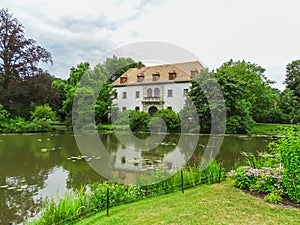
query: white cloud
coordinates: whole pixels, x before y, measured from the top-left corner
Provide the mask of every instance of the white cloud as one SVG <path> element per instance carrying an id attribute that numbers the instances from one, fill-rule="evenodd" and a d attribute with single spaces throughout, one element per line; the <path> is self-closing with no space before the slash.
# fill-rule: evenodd
<path id="1" fill-rule="evenodd" d="M 269 78 L 278 82 L 276 87 L 283 88 L 281 84 L 284 78 L 286 64 L 299 57 L 300 47 L 298 43 L 300 36 L 299 26 L 300 18 L 298 11 L 300 4 L 297 0 L 276 1 L 266 0 L 262 1 L 256 0 L 249 1 L 239 0 L 190 0 L 184 1 L 178 0 L 168 1 L 150 0 L 152 1 L 139 0 L 125 1 L 121 0 L 107 1 L 62 1 L 54 0 L 50 1 L 30 0 L 26 1 L 8 0 L 1 0 L 1 5 L 8 8 L 25 26 L 27 35 L 35 39 L 52 53 L 55 63 L 50 72 L 63 77 L 67 77 L 69 68 L 83 61 L 92 61 L 111 49 L 117 46 L 135 41 L 163 41 L 178 45 L 196 54 L 210 69 L 214 69 L 231 58 L 236 60 L 243 59 L 256 63 L 267 69 L 266 73 Z"/>

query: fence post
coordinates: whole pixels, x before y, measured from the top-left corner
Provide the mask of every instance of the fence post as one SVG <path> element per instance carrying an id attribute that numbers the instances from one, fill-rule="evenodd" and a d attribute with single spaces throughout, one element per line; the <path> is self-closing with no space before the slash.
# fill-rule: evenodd
<path id="1" fill-rule="evenodd" d="M 107 192 L 106 201 L 106 216 L 109 216 L 109 188 L 107 188 Z"/>
<path id="2" fill-rule="evenodd" d="M 184 183 L 183 176 L 183 172 L 181 169 L 181 184 L 182 192 L 184 195 Z"/>
<path id="3" fill-rule="evenodd" d="M 220 163 L 219 174 L 218 178 L 218 182 L 219 184 L 221 180 L 222 166 L 222 162 Z"/>

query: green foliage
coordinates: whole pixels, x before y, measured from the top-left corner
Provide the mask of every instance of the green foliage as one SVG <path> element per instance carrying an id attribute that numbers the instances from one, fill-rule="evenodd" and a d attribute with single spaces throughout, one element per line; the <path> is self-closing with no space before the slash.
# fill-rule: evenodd
<path id="1" fill-rule="evenodd" d="M 294 60 L 286 66 L 286 75 L 285 84 L 287 85 L 286 87 L 294 92 L 295 96 L 297 96 L 299 100 L 300 96 L 300 60 Z"/>
<path id="2" fill-rule="evenodd" d="M 133 112 L 129 110 L 126 110 L 122 112 L 119 111 L 117 107 L 114 111 L 114 114 L 111 116 L 113 117 L 112 121 L 114 125 L 128 125 L 129 123 L 129 115 Z M 138 115 L 137 113 L 136 115 Z M 132 116 L 134 116 L 133 114 Z"/>
<path id="3" fill-rule="evenodd" d="M 48 104 L 43 104 L 45 105 L 36 106 L 33 112 L 31 112 L 31 116 L 32 120 L 40 120 L 44 119 L 45 120 L 49 120 L 53 121 L 56 120 L 56 115 L 54 111 L 52 109 Z"/>
<path id="4" fill-rule="evenodd" d="M 231 60 L 224 64 L 214 72 L 202 71 L 196 79 L 192 81 L 192 86 L 189 95 L 196 107 L 199 115 L 200 124 L 202 132 L 209 132 L 211 125 L 211 111 L 220 112 L 224 113 L 224 109 L 218 108 L 222 105 L 220 96 L 213 96 L 218 93 L 217 89 L 217 85 L 213 85 L 213 80 L 219 83 L 221 91 L 224 97 L 225 101 L 227 117 L 226 130 L 227 133 L 246 133 L 251 130 L 254 124 L 254 121 L 263 121 L 270 116 L 270 111 L 274 106 L 274 101 L 278 99 L 278 95 L 270 86 L 271 82 L 264 75 L 264 69 L 258 65 L 243 61 L 239 61 L 235 62 Z M 206 96 L 201 88 L 201 84 L 206 90 Z M 215 99 L 209 105 L 208 98 Z"/>
<path id="5" fill-rule="evenodd" d="M 283 170 L 282 175 L 283 185 L 287 191 L 287 195 L 291 198 L 290 199 L 296 203 L 300 203 L 300 146 L 300 141 L 299 137 L 300 135 L 300 131 L 296 131 L 292 128 L 284 130 L 280 139 L 275 143 L 270 143 L 269 147 L 275 152 L 279 154 L 280 161 L 283 165 L 284 170 Z"/>
<path id="6" fill-rule="evenodd" d="M 106 207 L 107 190 L 109 190 L 109 198 L 110 206 L 113 206 L 130 202 L 152 196 L 156 196 L 176 191 L 181 189 L 181 173 L 179 172 L 173 176 L 162 182 L 144 186 L 140 186 L 122 185 L 110 182 L 96 183 L 90 185 L 89 191 L 82 188 L 73 192 L 67 192 L 56 204 L 53 199 L 48 200 L 43 208 L 40 219 L 36 220 L 28 224 L 69 224 L 87 215 L 98 212 Z M 194 167 L 183 168 L 184 188 L 193 187 L 205 183 L 214 183 L 218 181 L 220 164 L 212 161 L 207 169 L 202 171 Z M 224 174 L 222 173 L 221 179 L 224 180 Z M 155 173 L 152 174 L 155 178 Z"/>
<path id="7" fill-rule="evenodd" d="M 131 130 L 135 132 L 139 131 L 143 131 L 145 132 L 149 131 L 149 123 L 151 118 L 149 114 L 145 112 L 141 111 L 130 111 L 129 118 L 129 125 Z"/>
<path id="8" fill-rule="evenodd" d="M 270 168 L 264 167 L 260 169 L 253 168 L 248 166 L 240 166 L 242 167 L 238 167 L 235 171 L 230 171 L 228 175 L 234 179 L 235 186 L 242 189 L 247 189 L 253 191 L 257 191 L 263 193 L 270 193 L 274 191 L 281 191 L 283 194 L 283 185 L 282 172 L 280 169 L 276 168 Z"/>
<path id="9" fill-rule="evenodd" d="M 10 115 L 8 111 L 4 109 L 3 105 L 0 104 L 0 122 L 2 122 L 8 119 L 9 115 Z"/>
<path id="10" fill-rule="evenodd" d="M 114 92 L 112 88 L 111 82 L 118 78 L 119 76 L 132 67 L 136 67 L 142 63 L 135 63 L 133 59 L 113 56 L 112 58 L 107 58 L 105 62 L 97 65 L 91 70 L 88 62 L 79 64 L 76 68 L 71 68 L 70 73 L 70 78 L 68 79 L 64 89 L 65 91 L 65 100 L 63 104 L 63 110 L 66 115 L 66 123 L 71 125 L 73 100 L 75 96 L 77 98 L 82 98 L 82 102 L 76 102 L 77 106 L 75 114 L 75 118 L 80 115 L 86 114 L 90 116 L 94 114 L 95 124 L 101 124 L 109 121 L 109 116 L 111 112 L 111 108 Z M 83 112 L 86 106 L 87 108 L 87 112 Z M 92 119 L 87 119 L 90 124 Z M 83 124 L 79 124 L 79 126 L 86 126 Z M 90 101 L 85 102 L 86 98 Z M 83 120 L 83 123 L 88 122 Z M 84 105 L 77 105 L 82 104 Z"/>
<path id="11" fill-rule="evenodd" d="M 293 123 L 291 124 L 299 123 L 300 121 L 300 112 L 299 107 L 300 109 L 299 97 L 296 96 L 293 90 L 286 88 L 280 95 L 279 101 L 278 104 L 278 108 L 280 116 L 279 117 L 279 121 L 277 122 L 286 123 Z"/>
<path id="12" fill-rule="evenodd" d="M 264 198 L 265 201 L 268 202 L 272 203 L 279 204 L 282 202 L 282 198 L 281 196 L 282 194 L 278 191 L 272 191 L 271 193 L 267 194 Z"/>
<path id="13" fill-rule="evenodd" d="M 149 126 L 153 128 L 153 130 L 158 131 L 163 131 L 162 122 L 161 120 L 163 120 L 167 128 L 167 132 L 179 132 L 180 130 L 180 119 L 178 114 L 177 114 L 173 111 L 169 109 L 161 109 L 156 112 L 150 122 Z"/>

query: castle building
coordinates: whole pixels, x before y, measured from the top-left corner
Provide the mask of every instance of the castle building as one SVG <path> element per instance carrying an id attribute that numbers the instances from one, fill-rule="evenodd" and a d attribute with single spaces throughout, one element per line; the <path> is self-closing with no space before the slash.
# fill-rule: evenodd
<path id="1" fill-rule="evenodd" d="M 131 68 L 122 75 L 115 81 L 112 83 L 113 87 L 116 91 L 113 102 L 114 106 L 118 107 L 120 111 L 133 110 L 145 111 L 152 115 L 159 109 L 171 109 L 176 112 L 179 112 L 184 106 L 187 94 L 191 85 L 190 81 L 201 72 L 205 68 L 198 61 L 170 64 L 145 67 Z"/>

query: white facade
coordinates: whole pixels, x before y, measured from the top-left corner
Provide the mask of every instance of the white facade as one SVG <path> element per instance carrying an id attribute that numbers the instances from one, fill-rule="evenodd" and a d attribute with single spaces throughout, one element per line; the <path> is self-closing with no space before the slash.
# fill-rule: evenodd
<path id="1" fill-rule="evenodd" d="M 187 93 L 191 85 L 190 82 L 183 82 L 177 83 L 173 83 L 144 84 L 142 85 L 131 85 L 120 87 L 114 87 L 117 93 L 116 97 L 113 101 L 113 105 L 118 107 L 120 111 L 129 110 L 136 110 L 148 112 L 151 107 L 155 107 L 158 109 L 165 109 L 169 108 L 178 113 L 184 106 L 186 98 Z M 149 92 L 150 88 L 152 91 L 152 96 Z"/>
<path id="2" fill-rule="evenodd" d="M 173 64 L 145 67 L 131 68 L 122 75 L 112 84 L 114 89 L 116 90 L 116 95 L 112 105 L 118 107 L 120 111 L 131 110 L 145 111 L 152 115 L 159 109 L 172 109 L 173 111 L 178 113 L 184 107 L 187 94 L 191 85 L 190 81 L 199 74 L 199 72 L 205 68 L 198 61 L 190 62 Z"/>

